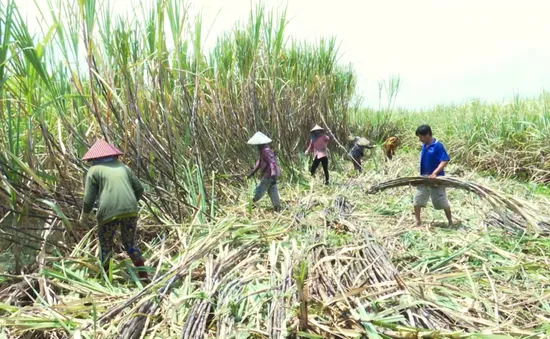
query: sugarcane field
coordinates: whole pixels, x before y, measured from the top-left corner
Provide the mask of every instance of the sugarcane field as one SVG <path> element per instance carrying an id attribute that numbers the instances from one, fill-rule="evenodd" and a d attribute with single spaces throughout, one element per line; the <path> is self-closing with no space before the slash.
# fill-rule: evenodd
<path id="1" fill-rule="evenodd" d="M 1 0 L 0 5 L 0 339 L 17 338 L 149 338 L 275 338 L 461 339 L 550 338 L 550 49 L 542 42 L 550 31 L 547 2 L 405 1 L 320 1 L 46 0 Z"/>

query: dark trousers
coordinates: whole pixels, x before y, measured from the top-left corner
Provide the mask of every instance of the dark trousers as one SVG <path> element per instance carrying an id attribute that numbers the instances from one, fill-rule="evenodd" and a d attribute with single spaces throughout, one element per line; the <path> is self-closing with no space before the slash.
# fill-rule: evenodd
<path id="1" fill-rule="evenodd" d="M 360 157 L 353 157 L 352 160 L 353 165 L 355 170 L 359 172 L 362 172 L 361 159 Z"/>
<path id="2" fill-rule="evenodd" d="M 113 242 L 116 230 L 120 229 L 122 244 L 135 266 L 140 267 L 144 266 L 144 260 L 136 244 L 136 232 L 138 217 L 130 217 L 112 221 L 98 227 L 98 234 L 100 246 L 100 258 L 105 271 L 109 272 L 109 262 L 112 255 Z M 138 273 L 141 278 L 147 278 L 147 273 L 144 271 L 139 271 Z"/>
<path id="3" fill-rule="evenodd" d="M 315 158 L 312 164 L 310 172 L 311 172 L 311 175 L 314 175 L 320 163 L 321 164 L 322 164 L 325 176 L 325 183 L 328 184 L 329 182 L 328 162 L 328 157 L 324 157 L 320 159 L 316 157 Z"/>

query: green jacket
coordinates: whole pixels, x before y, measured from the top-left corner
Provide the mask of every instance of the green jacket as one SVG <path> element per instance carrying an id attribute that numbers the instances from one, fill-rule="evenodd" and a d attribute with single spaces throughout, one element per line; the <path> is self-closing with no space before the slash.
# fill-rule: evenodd
<path id="1" fill-rule="evenodd" d="M 138 179 L 133 175 L 128 167 L 117 160 L 98 164 L 92 166 L 88 172 L 86 177 L 83 207 L 84 213 L 90 213 L 97 198 L 99 207 L 96 217 L 99 225 L 101 225 L 119 218 L 138 216 L 138 203 L 143 193 L 143 187 Z"/>

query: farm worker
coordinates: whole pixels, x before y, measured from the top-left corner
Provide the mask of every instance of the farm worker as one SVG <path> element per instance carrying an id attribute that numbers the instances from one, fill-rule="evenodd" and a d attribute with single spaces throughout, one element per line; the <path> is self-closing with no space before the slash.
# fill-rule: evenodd
<path id="1" fill-rule="evenodd" d="M 320 127 L 319 125 L 315 125 L 310 132 L 310 138 L 309 145 L 305 153 L 313 153 L 314 157 L 313 162 L 311 166 L 310 172 L 313 177 L 319 165 L 322 164 L 325 176 L 325 184 L 329 185 L 328 158 L 327 147 L 330 140 L 329 136 L 326 135 L 324 128 Z"/>
<path id="2" fill-rule="evenodd" d="M 356 143 L 359 139 L 359 137 L 357 136 L 350 135 L 347 137 L 348 145 L 348 151 L 350 152 L 352 148 L 356 145 Z"/>
<path id="3" fill-rule="evenodd" d="M 393 136 L 392 137 L 388 137 L 385 141 L 382 146 L 384 153 L 386 156 L 386 160 L 392 160 L 392 159 L 395 154 L 395 152 L 400 143 L 399 137 Z"/>
<path id="4" fill-rule="evenodd" d="M 257 132 L 246 142 L 251 145 L 256 145 L 259 152 L 259 159 L 251 172 L 247 175 L 247 179 L 251 177 L 259 170 L 260 170 L 261 179 L 255 190 L 253 201 L 256 204 L 265 194 L 267 192 L 271 200 L 274 209 L 277 213 L 281 210 L 279 195 L 277 187 L 277 179 L 280 175 L 280 169 L 277 163 L 276 158 L 274 153 L 268 145 L 272 140 L 261 132 Z"/>
<path id="5" fill-rule="evenodd" d="M 450 159 L 443 144 L 433 137 L 431 127 L 427 125 L 420 125 L 416 131 L 416 135 L 422 143 L 420 158 L 420 175 L 434 179 L 445 175 L 444 170 Z M 414 201 L 414 208 L 416 223 L 417 227 L 421 225 L 421 221 L 420 216 L 421 212 L 421 208 L 425 207 L 430 197 L 433 205 L 436 210 L 444 210 L 450 227 L 453 224 L 451 211 L 444 187 L 436 187 L 425 185 L 418 186 Z"/>
<path id="6" fill-rule="evenodd" d="M 351 149 L 349 153 L 351 155 L 353 164 L 354 165 L 354 169 L 359 172 L 362 172 L 361 159 L 364 155 L 364 150 L 367 149 L 371 149 L 374 147 L 370 145 L 370 141 L 368 139 L 361 137 L 363 138 L 358 138 L 354 145 Z"/>
<path id="7" fill-rule="evenodd" d="M 97 140 L 84 156 L 82 160 L 91 162 L 92 166 L 86 175 L 83 208 L 80 220 L 81 225 L 87 225 L 88 217 L 97 199 L 98 209 L 96 216 L 98 224 L 98 235 L 100 246 L 100 257 L 104 270 L 108 273 L 112 254 L 113 240 L 116 229 L 120 228 L 122 244 L 134 264 L 138 269 L 144 266 L 144 261 L 135 241 L 138 216 L 138 202 L 142 196 L 144 190 L 139 180 L 135 177 L 127 166 L 117 159 L 123 153 L 103 140 Z M 138 274 L 141 279 L 148 279 L 147 272 L 140 270 Z"/>

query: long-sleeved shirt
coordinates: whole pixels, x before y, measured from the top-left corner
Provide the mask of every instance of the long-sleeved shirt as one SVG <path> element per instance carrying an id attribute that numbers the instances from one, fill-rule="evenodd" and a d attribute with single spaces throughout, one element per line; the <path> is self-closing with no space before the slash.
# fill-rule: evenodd
<path id="1" fill-rule="evenodd" d="M 314 158 L 316 158 L 320 159 L 328 156 L 327 151 L 327 147 L 330 140 L 330 139 L 331 138 L 326 135 L 321 135 L 314 140 L 310 140 L 309 146 L 306 152 L 314 154 Z"/>
<path id="2" fill-rule="evenodd" d="M 355 144 L 351 149 L 350 152 L 351 156 L 356 159 L 359 159 L 364 156 L 364 147 L 358 146 L 360 145 Z"/>
<path id="3" fill-rule="evenodd" d="M 262 178 L 276 177 L 280 177 L 280 167 L 278 166 L 274 152 L 267 146 L 260 151 L 260 158 L 256 163 L 252 173 L 254 173 L 259 170 Z"/>
<path id="4" fill-rule="evenodd" d="M 351 152 L 351 150 L 355 145 L 356 147 L 356 144 L 359 139 L 359 138 L 357 135 L 353 140 L 349 140 L 348 143 L 348 147 Z"/>
<path id="5" fill-rule="evenodd" d="M 83 209 L 84 213 L 90 213 L 96 200 L 98 200 L 98 210 L 96 216 L 99 226 L 115 219 L 124 217 L 137 216 L 138 212 L 138 201 L 140 200 L 144 190 L 139 180 L 133 175 L 128 167 L 115 159 L 114 161 L 97 164 L 91 167 L 86 176 Z"/>

